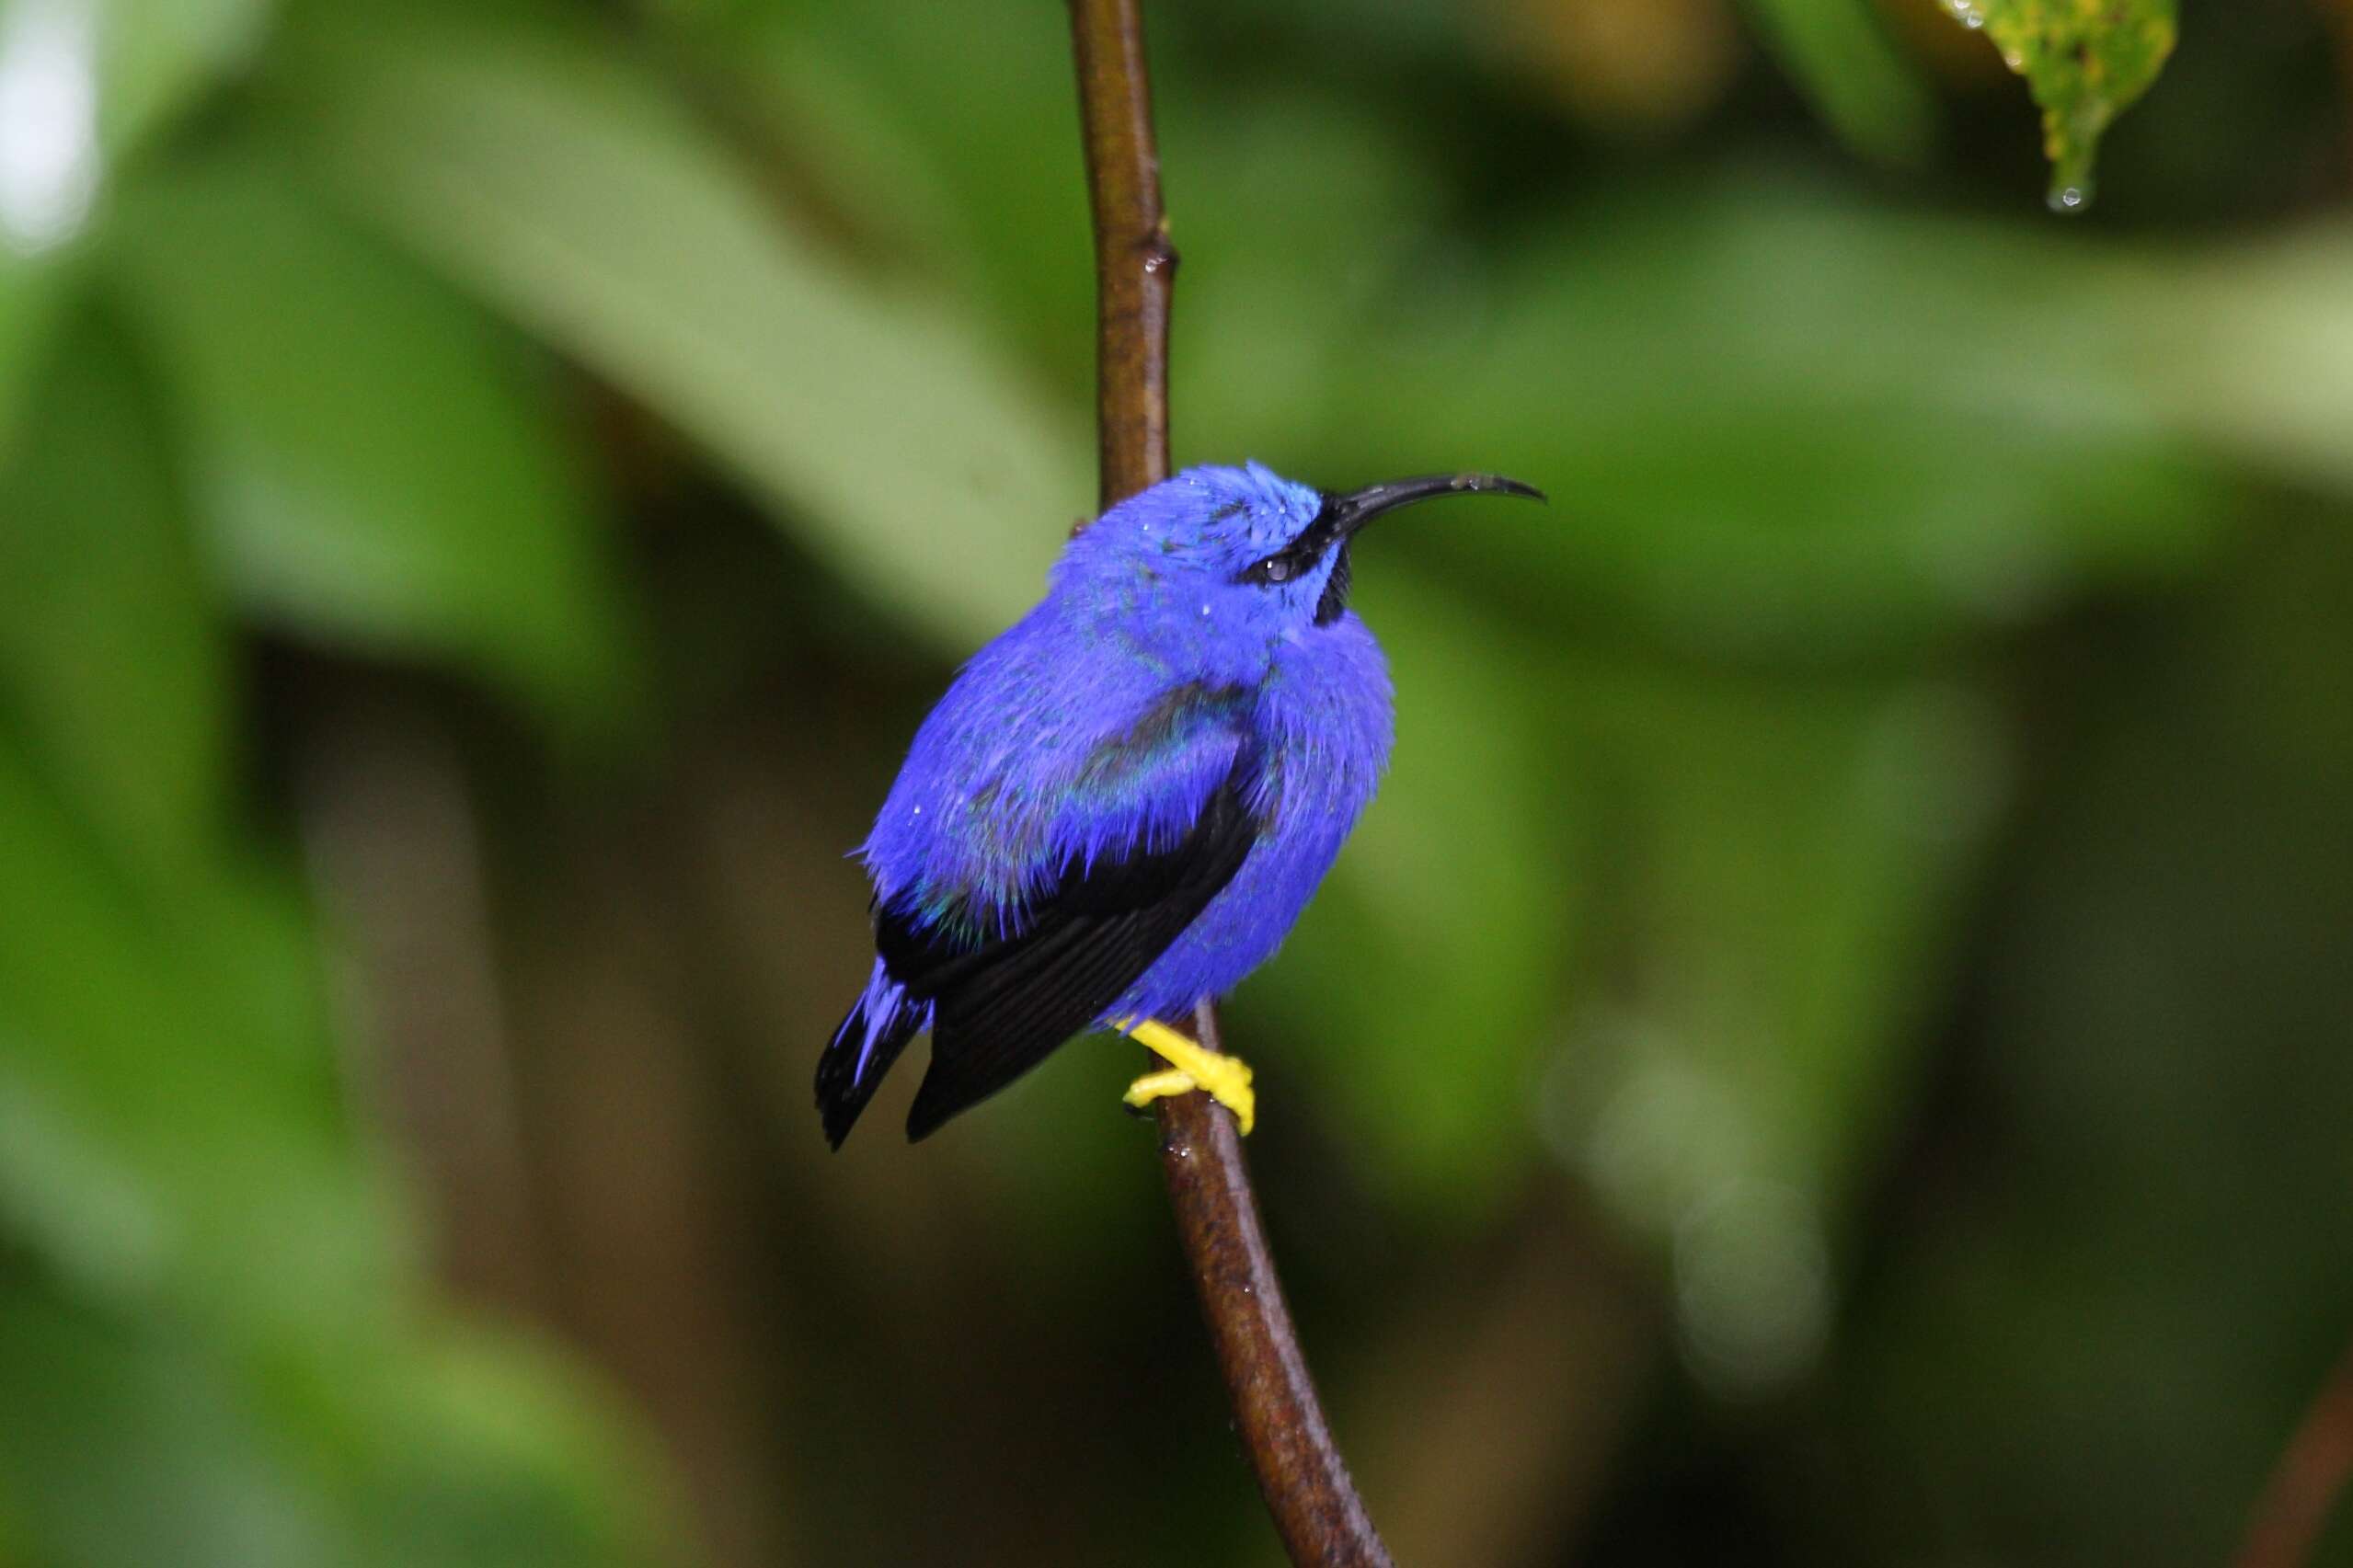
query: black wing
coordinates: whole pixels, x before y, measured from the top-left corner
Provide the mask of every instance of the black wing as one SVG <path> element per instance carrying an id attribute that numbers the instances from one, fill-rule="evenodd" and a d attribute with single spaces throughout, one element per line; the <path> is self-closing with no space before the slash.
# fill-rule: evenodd
<path id="1" fill-rule="evenodd" d="M 1008 1084 L 1095 1020 L 1139 979 L 1237 873 L 1258 837 L 1259 826 L 1244 799 L 1245 766 L 1239 761 L 1182 840 L 1164 849 L 1066 865 L 1058 887 L 1032 905 L 1021 933 L 961 949 L 888 911 L 878 917 L 877 945 L 890 973 L 915 997 L 934 1001 L 931 1064 L 908 1117 L 908 1138 L 919 1141 L 957 1114 Z"/>

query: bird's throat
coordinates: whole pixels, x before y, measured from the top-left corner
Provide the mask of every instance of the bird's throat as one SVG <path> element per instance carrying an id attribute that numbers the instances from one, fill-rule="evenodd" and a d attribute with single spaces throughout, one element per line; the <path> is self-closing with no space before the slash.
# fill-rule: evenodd
<path id="1" fill-rule="evenodd" d="M 1349 543 L 1344 540 L 1338 544 L 1331 569 L 1314 612 L 1314 622 L 1316 626 L 1327 626 L 1337 621 L 1347 609 L 1351 578 Z"/>

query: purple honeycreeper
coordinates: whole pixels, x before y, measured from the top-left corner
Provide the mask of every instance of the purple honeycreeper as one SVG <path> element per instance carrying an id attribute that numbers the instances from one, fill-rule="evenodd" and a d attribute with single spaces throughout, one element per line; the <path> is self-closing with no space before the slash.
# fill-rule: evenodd
<path id="1" fill-rule="evenodd" d="M 815 1086 L 824 1135 L 838 1149 L 907 1042 L 928 1028 L 932 1059 L 907 1121 L 916 1140 L 1036 1065 L 1069 1037 L 1095 1024 L 1130 1033 L 1174 1065 L 1136 1082 L 1130 1103 L 1202 1087 L 1251 1120 L 1248 1069 L 1159 1024 L 1228 991 L 1273 953 L 1307 904 L 1374 791 L 1393 742 L 1392 689 L 1379 645 L 1349 603 L 1351 540 L 1373 517 L 1419 500 L 1470 491 L 1544 498 L 1521 482 L 1479 474 L 1424 476 L 1327 494 L 1252 464 L 1190 468 L 1113 507 L 1066 545 L 1040 603 L 972 658 L 926 719 L 860 853 L 872 881 L 877 956 L 867 985 L 820 1058 Z"/>

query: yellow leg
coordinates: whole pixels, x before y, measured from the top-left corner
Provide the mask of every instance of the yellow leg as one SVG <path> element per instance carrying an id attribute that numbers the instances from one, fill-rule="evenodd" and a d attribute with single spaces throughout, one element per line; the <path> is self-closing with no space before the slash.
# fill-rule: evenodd
<path id="1" fill-rule="evenodd" d="M 1250 1067 L 1240 1059 L 1211 1051 L 1158 1022 L 1123 1019 L 1113 1025 L 1169 1062 L 1170 1068 L 1138 1078 L 1123 1096 L 1126 1104 L 1139 1108 L 1157 1099 L 1199 1090 L 1207 1093 L 1233 1113 L 1242 1134 L 1250 1134 L 1255 1123 L 1255 1097 Z"/>

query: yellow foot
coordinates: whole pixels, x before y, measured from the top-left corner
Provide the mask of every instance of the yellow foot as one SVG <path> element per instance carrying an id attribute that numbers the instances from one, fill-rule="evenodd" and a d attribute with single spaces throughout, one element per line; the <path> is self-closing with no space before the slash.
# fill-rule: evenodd
<path id="1" fill-rule="evenodd" d="M 1131 1083 L 1123 1099 L 1130 1106 L 1142 1107 L 1154 1100 L 1199 1090 L 1207 1093 L 1234 1114 L 1240 1131 L 1247 1136 L 1255 1125 L 1255 1095 L 1250 1067 L 1240 1059 L 1210 1050 L 1167 1026 L 1153 1021 L 1122 1020 L 1113 1025 L 1172 1064 L 1168 1069 L 1144 1075 Z"/>

